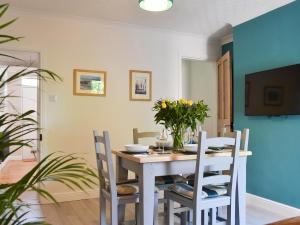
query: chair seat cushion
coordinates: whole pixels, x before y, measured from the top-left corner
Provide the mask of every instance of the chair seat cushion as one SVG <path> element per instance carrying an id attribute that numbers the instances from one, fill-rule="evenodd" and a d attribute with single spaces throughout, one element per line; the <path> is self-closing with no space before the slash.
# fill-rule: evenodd
<path id="1" fill-rule="evenodd" d="M 187 179 L 182 176 L 178 175 L 171 175 L 167 176 L 160 176 L 155 178 L 155 184 L 158 185 L 164 185 L 178 183 L 186 183 L 187 181 Z"/>
<path id="2" fill-rule="evenodd" d="M 188 184 L 192 186 L 194 186 L 195 174 L 191 174 L 187 176 L 186 179 Z M 217 175 L 220 173 L 217 171 L 209 171 L 211 172 L 206 172 L 204 173 L 204 177 L 215 176 L 213 175 Z"/>
<path id="3" fill-rule="evenodd" d="M 203 187 L 201 197 L 204 198 L 212 198 L 220 196 L 225 195 L 227 194 L 227 190 L 226 186 L 222 185 L 207 185 Z M 185 197 L 192 199 L 193 197 L 194 187 L 190 185 L 182 183 L 177 183 L 179 184 L 174 184 L 169 187 L 169 190 Z"/>
<path id="4" fill-rule="evenodd" d="M 138 181 L 137 179 L 133 179 L 131 180 L 127 180 L 121 181 L 117 183 L 117 194 L 121 196 L 128 195 L 138 194 L 139 192 L 139 186 Z M 155 190 L 153 191 L 158 192 L 159 190 L 159 189 L 155 187 Z M 109 190 L 109 185 L 107 185 L 107 190 Z"/>
<path id="5" fill-rule="evenodd" d="M 138 193 L 138 185 L 136 184 L 119 184 L 121 185 L 117 185 L 117 194 L 120 195 L 132 195 Z"/>

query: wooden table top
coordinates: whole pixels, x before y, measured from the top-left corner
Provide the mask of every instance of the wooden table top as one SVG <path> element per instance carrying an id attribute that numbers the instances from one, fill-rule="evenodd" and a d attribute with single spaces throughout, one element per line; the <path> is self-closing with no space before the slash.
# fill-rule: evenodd
<path id="1" fill-rule="evenodd" d="M 152 150 L 147 154 L 130 154 L 121 152 L 125 150 L 113 150 L 113 153 L 118 156 L 126 159 L 140 163 L 148 163 L 163 162 L 179 160 L 196 160 L 197 156 L 196 154 L 188 154 L 180 152 L 170 152 L 167 154 L 160 154 Z M 218 151 L 210 151 L 209 149 L 209 153 L 206 153 L 207 157 L 227 157 L 231 156 L 231 149 L 224 149 L 226 150 Z M 253 152 L 249 151 L 240 151 L 240 156 L 243 157 L 251 156 Z"/>

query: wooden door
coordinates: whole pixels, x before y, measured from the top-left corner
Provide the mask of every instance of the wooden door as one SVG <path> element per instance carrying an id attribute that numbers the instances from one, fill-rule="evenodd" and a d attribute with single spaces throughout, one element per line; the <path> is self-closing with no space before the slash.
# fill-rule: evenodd
<path id="1" fill-rule="evenodd" d="M 232 131 L 233 126 L 232 124 L 233 120 L 232 105 L 232 77 L 231 56 L 229 51 L 224 55 L 217 61 L 218 75 L 218 136 L 219 134 L 220 136 L 223 131 L 224 127 L 225 127 L 227 131 Z"/>

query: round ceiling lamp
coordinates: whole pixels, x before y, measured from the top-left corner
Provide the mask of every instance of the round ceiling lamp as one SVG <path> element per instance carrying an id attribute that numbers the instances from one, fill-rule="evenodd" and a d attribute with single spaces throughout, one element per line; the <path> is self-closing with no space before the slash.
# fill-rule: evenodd
<path id="1" fill-rule="evenodd" d="M 139 0 L 139 5 L 143 10 L 150 11 L 154 11 L 158 12 L 159 11 L 163 11 L 167 10 L 171 8 L 173 4 L 173 0 Z"/>

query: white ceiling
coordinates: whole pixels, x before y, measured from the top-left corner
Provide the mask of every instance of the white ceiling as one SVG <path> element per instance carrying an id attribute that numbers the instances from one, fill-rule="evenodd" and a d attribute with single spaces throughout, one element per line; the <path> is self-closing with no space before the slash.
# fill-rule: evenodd
<path id="1" fill-rule="evenodd" d="M 289 3 L 294 0 L 174 0 L 174 6 L 169 11 L 163 12 L 147 12 L 140 9 L 138 5 L 138 0 L 8 0 L 12 7 L 23 10 L 29 10 L 56 14 L 61 14 L 65 16 L 75 16 L 109 20 L 119 22 L 140 25 L 150 27 L 166 29 L 187 33 L 202 34 L 214 38 L 228 33 L 229 28 L 228 23 L 234 26 L 272 10 Z"/>

